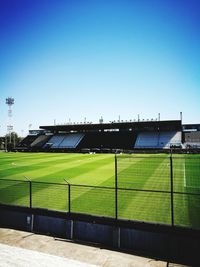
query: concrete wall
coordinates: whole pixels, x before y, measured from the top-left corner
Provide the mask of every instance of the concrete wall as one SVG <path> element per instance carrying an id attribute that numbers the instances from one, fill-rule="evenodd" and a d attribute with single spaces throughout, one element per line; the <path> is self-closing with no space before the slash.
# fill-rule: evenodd
<path id="1" fill-rule="evenodd" d="M 161 233 L 146 231 L 131 229 L 126 229 L 122 228 L 120 232 L 120 244 L 121 248 L 126 249 L 137 251 L 146 251 L 153 255 L 158 255 L 163 258 L 168 258 L 169 256 L 169 247 L 170 235 L 167 233 Z"/>
<path id="2" fill-rule="evenodd" d="M 141 226 L 133 225 L 130 227 L 121 225 L 111 221 L 104 219 L 105 221 L 85 220 L 77 215 L 73 218 L 68 218 L 66 213 L 60 217 L 48 211 L 46 215 L 37 213 L 32 210 L 24 209 L 15 210 L 2 208 L 0 207 L 0 227 L 4 227 L 22 230 L 44 234 L 80 241 L 96 243 L 103 246 L 120 250 L 125 250 L 132 253 L 141 254 L 145 256 L 150 256 L 159 259 L 167 260 L 185 264 L 195 265 L 199 260 L 200 232 L 195 232 L 198 234 L 191 234 L 183 231 L 179 232 L 162 230 L 162 227 L 157 227 L 152 228 L 145 224 Z"/>
<path id="3" fill-rule="evenodd" d="M 77 221 L 74 221 L 73 235 L 73 239 L 76 240 L 81 240 L 89 242 L 96 243 L 104 245 L 111 246 L 113 245 L 113 236 L 114 234 L 113 227 L 105 225 L 100 225 L 100 224 Z"/>
<path id="4" fill-rule="evenodd" d="M 28 213 L 15 211 L 5 210 L 0 210 L 0 227 L 6 227 L 21 230 L 27 231 L 31 231 L 31 215 Z"/>
<path id="5" fill-rule="evenodd" d="M 54 236 L 61 237 L 69 239 L 71 238 L 71 221 L 60 218 L 55 218 L 47 216 L 35 215 L 33 217 L 33 227 L 32 231 L 34 232 L 51 235 Z"/>

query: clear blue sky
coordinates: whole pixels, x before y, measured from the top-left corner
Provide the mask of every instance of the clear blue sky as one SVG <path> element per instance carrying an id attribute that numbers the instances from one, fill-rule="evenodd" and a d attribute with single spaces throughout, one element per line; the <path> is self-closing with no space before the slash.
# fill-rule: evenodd
<path id="1" fill-rule="evenodd" d="M 90 121 L 97 122 L 101 115 L 105 121 L 116 120 L 120 114 L 122 119 L 135 119 L 139 113 L 141 119 L 156 118 L 158 113 L 161 112 L 161 119 L 179 119 L 179 111 L 183 111 L 183 123 L 200 123 L 200 0 L 186 0 L 120 0 L 30 0 L 0 0 L 0 130 L 0 135 L 6 132 L 7 110 L 4 99 L 10 95 L 15 98 L 15 104 L 13 108 L 13 118 L 16 131 L 20 134 L 24 129 L 24 136 L 28 129 L 28 125 L 32 123 L 32 129 L 36 129 L 41 125 L 53 124 L 55 118 L 57 123 L 67 122 L 70 117 L 72 121 L 83 121 L 85 116 Z"/>

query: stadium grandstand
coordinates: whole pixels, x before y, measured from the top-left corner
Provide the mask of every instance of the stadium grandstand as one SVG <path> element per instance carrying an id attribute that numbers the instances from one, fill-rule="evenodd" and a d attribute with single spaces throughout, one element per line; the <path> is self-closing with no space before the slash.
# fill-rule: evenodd
<path id="1" fill-rule="evenodd" d="M 188 149 L 200 149 L 200 124 L 185 124 L 187 125 L 183 125 L 184 141 L 184 147 Z"/>
<path id="2" fill-rule="evenodd" d="M 16 150 L 19 151 L 37 151 L 60 152 L 102 152 L 107 153 L 114 152 L 138 150 L 152 150 L 165 151 L 171 149 L 200 149 L 200 124 L 188 124 L 182 125 L 182 120 L 169 120 L 161 121 L 155 120 L 153 121 L 125 121 L 121 121 L 106 123 L 81 123 L 77 124 L 73 123 L 68 124 L 40 126 L 40 130 L 30 130 L 28 135 L 17 145 Z"/>

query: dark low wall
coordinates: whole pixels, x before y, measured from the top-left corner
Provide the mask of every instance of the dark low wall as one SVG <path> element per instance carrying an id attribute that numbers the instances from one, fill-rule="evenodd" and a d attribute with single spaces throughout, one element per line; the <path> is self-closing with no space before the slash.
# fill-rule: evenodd
<path id="1" fill-rule="evenodd" d="M 167 226 L 127 221 L 114 220 L 110 219 L 79 214 L 70 214 L 45 210 L 16 207 L 10 206 L 0 205 L 0 227 L 12 228 L 26 231 L 50 235 L 58 237 L 80 241 L 96 243 L 106 247 L 138 254 L 163 260 L 196 266 L 198 266 L 199 262 L 200 231 L 196 231 L 182 228 L 172 228 L 171 226 Z"/>
<path id="2" fill-rule="evenodd" d="M 32 231 L 38 233 L 46 234 L 69 239 L 71 238 L 71 222 L 72 221 L 61 218 L 57 218 L 46 216 L 38 215 L 34 215 L 33 218 L 33 227 Z"/>
<path id="3" fill-rule="evenodd" d="M 126 229 L 122 228 L 121 231 L 121 238 L 120 243 L 122 248 L 137 251 L 146 251 L 153 255 L 159 255 L 159 257 L 164 258 L 166 259 L 170 257 L 169 249 L 170 241 L 170 234 L 166 233 L 158 232 L 153 232 L 140 230 L 130 229 Z"/>
<path id="4" fill-rule="evenodd" d="M 76 240 L 84 241 L 101 244 L 109 246 L 113 246 L 113 235 L 114 235 L 112 226 L 104 225 L 93 223 L 78 221 L 74 221 L 73 234 L 73 239 Z"/>
<path id="5" fill-rule="evenodd" d="M 31 215 L 28 213 L 21 211 L 14 211 L 10 210 L 0 209 L 0 227 L 6 227 L 16 229 L 18 230 L 31 231 Z"/>

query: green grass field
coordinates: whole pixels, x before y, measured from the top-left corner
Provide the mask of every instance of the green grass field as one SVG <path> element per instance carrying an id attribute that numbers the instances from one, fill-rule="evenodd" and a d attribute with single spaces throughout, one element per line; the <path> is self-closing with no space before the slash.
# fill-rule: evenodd
<path id="1" fill-rule="evenodd" d="M 32 181 L 32 206 L 57 210 L 68 211 L 68 197 L 69 189 L 65 179 L 71 184 L 70 190 L 71 204 L 71 211 L 102 216 L 115 217 L 115 162 L 113 154 L 90 154 L 38 153 L 0 153 L 0 203 L 29 206 L 29 184 L 26 180 L 25 176 Z M 168 155 L 136 155 L 130 156 L 122 155 L 118 155 L 117 168 L 118 166 L 118 206 L 118 217 L 124 219 L 136 220 L 148 222 L 171 224 L 171 200 L 170 159 Z M 200 157 L 193 155 L 184 156 L 176 155 L 173 158 L 173 167 L 174 207 L 174 221 L 175 225 L 181 225 L 200 229 Z M 192 192 L 194 195 L 187 194 Z"/>

